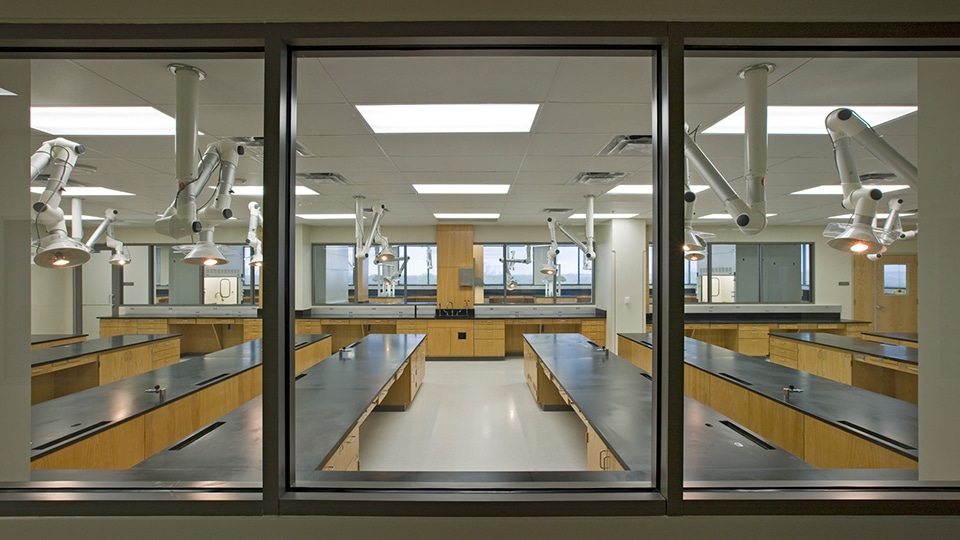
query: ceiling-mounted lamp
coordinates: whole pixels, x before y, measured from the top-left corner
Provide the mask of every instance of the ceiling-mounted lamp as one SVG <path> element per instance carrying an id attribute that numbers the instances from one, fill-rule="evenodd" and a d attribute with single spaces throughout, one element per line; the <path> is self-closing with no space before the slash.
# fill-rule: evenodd
<path id="1" fill-rule="evenodd" d="M 862 223 L 852 223 L 847 225 L 841 233 L 828 241 L 828 245 L 832 248 L 856 254 L 861 254 L 868 255 L 881 253 L 887 249 L 877 237 L 873 228 L 869 225 Z"/>
<path id="2" fill-rule="evenodd" d="M 356 216 L 355 229 L 356 239 L 355 254 L 356 258 L 361 260 L 367 258 L 372 244 L 375 240 L 380 247 L 376 257 L 376 263 L 383 263 L 395 261 L 398 257 L 397 249 L 389 244 L 388 238 L 380 233 L 380 225 L 387 207 L 383 204 L 375 205 L 374 216 L 369 235 L 365 237 L 363 227 L 363 211 L 362 202 L 365 197 L 355 196 L 355 212 Z"/>
<path id="3" fill-rule="evenodd" d="M 507 290 L 513 291 L 517 288 L 518 284 L 515 279 L 511 278 L 508 283 L 507 286 Z"/>
<path id="4" fill-rule="evenodd" d="M 684 234 L 684 238 L 682 248 L 683 252 L 691 252 L 702 251 L 706 248 L 705 243 L 702 238 L 691 229 L 685 227 Z"/>
<path id="5" fill-rule="evenodd" d="M 34 262 L 39 266 L 46 268 L 69 268 L 81 265 L 88 261 L 91 256 L 89 251 L 84 244 L 77 240 L 68 236 L 62 231 L 57 230 L 41 239 L 35 244 Z"/>
<path id="6" fill-rule="evenodd" d="M 557 243 L 554 240 L 550 245 L 546 260 L 540 269 L 540 273 L 547 275 L 555 275 L 558 273 L 558 269 L 556 265 L 556 257 L 559 253 L 559 248 Z"/>
<path id="7" fill-rule="evenodd" d="M 383 241 L 377 255 L 377 261 L 381 263 L 392 262 L 398 258 L 397 249 L 395 246 L 391 246 L 387 241 L 385 237 L 381 237 Z"/>
<path id="8" fill-rule="evenodd" d="M 119 266 L 123 266 L 131 262 L 131 258 L 125 246 L 121 246 L 116 249 L 114 254 L 109 262 L 112 265 Z"/>
<path id="9" fill-rule="evenodd" d="M 856 165 L 856 158 L 852 145 L 855 141 L 892 170 L 912 188 L 916 189 L 918 183 L 917 168 L 889 145 L 855 112 L 846 108 L 839 108 L 828 114 L 825 123 L 833 144 L 837 168 L 840 174 L 843 197 L 840 204 L 845 208 L 855 208 L 851 223 L 829 223 L 822 235 L 831 238 L 827 243 L 832 248 L 856 254 L 877 255 L 902 236 L 899 225 L 899 211 L 902 200 L 891 201 L 891 212 L 883 229 L 874 228 L 873 223 L 877 215 L 877 205 L 883 194 L 879 188 L 863 186 Z"/>
<path id="10" fill-rule="evenodd" d="M 201 239 L 183 259 L 183 263 L 207 266 L 227 265 L 228 261 L 217 246 L 213 242 L 213 230 L 205 230 L 201 232 Z"/>

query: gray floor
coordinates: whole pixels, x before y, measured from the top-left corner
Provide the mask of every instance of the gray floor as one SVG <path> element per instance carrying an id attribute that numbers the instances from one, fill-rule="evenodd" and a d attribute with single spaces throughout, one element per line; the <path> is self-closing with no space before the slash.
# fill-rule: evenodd
<path id="1" fill-rule="evenodd" d="M 424 382 L 412 406 L 405 412 L 378 412 L 371 414 L 362 426 L 360 451 L 363 470 L 415 471 L 541 471 L 584 470 L 586 459 L 583 424 L 573 412 L 544 412 L 537 407 L 523 378 L 522 357 L 513 357 L 503 361 L 427 361 Z"/>

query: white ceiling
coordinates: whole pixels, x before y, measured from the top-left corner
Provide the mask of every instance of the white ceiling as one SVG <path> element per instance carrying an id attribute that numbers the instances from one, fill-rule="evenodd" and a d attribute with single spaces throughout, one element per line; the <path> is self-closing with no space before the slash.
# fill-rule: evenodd
<path id="1" fill-rule="evenodd" d="M 369 203 L 380 200 L 390 209 L 383 225 L 435 225 L 434 212 L 499 212 L 502 225 L 537 225 L 545 222 L 544 208 L 566 208 L 583 213 L 586 194 L 596 195 L 596 212 L 638 213 L 641 219 L 652 216 L 651 196 L 605 194 L 612 186 L 567 185 L 578 173 L 588 171 L 628 173 L 622 184 L 651 184 L 650 157 L 596 155 L 616 134 L 651 134 L 651 62 L 648 58 L 626 57 L 443 57 L 303 58 L 298 65 L 298 142 L 313 154 L 297 160 L 298 172 L 337 172 L 351 184 L 314 186 L 322 195 L 297 197 L 297 213 L 352 213 L 355 195 L 365 195 Z M 915 59 L 756 58 L 696 58 L 686 60 L 686 122 L 706 128 L 743 104 L 744 87 L 736 72 L 757 62 L 775 62 L 778 68 L 769 77 L 769 105 L 915 105 L 917 100 Z M 137 193 L 137 197 L 87 198 L 83 213 L 98 216 L 108 206 L 121 210 L 120 224 L 148 225 L 165 209 L 176 192 L 174 137 L 87 137 L 34 132 L 36 146 L 53 135 L 70 137 L 88 148 L 78 163 L 96 167 L 96 173 L 75 173 L 72 181 Z M 175 112 L 175 79 L 165 67 L 181 58 L 132 60 L 34 60 L 31 98 L 34 106 L 150 105 L 173 116 Z M 769 169 L 766 181 L 770 225 L 825 225 L 827 216 L 844 213 L 837 196 L 795 196 L 788 193 L 816 185 L 839 183 L 828 135 L 769 135 Z M 360 104 L 415 103 L 497 103 L 540 103 L 531 134 L 373 134 L 353 106 Z M 201 84 L 201 149 L 214 138 L 262 135 L 262 61 L 238 59 L 190 60 L 208 74 Z M 743 136 L 700 134 L 696 140 L 738 192 L 743 195 Z M 416 183 L 511 183 L 510 195 L 459 196 L 418 195 L 410 185 Z M 916 114 L 876 128 L 906 158 L 916 163 Z M 262 185 L 262 165 L 255 150 L 242 158 L 237 176 L 247 185 Z M 698 216 L 724 211 L 708 190 L 697 198 Z M 884 166 L 864 152 L 860 152 L 860 173 L 884 171 Z M 904 209 L 916 209 L 916 193 L 896 192 L 907 201 Z M 234 210 L 242 219 L 248 198 L 235 196 Z M 693 172 L 692 183 L 703 183 Z"/>

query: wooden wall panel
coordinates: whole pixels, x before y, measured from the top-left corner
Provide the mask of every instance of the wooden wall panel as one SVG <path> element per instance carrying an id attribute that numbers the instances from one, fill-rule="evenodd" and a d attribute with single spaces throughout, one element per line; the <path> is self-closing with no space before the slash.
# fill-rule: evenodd
<path id="1" fill-rule="evenodd" d="M 444 308 L 461 309 L 466 308 L 470 309 L 474 307 L 474 286 L 461 287 L 459 283 L 459 269 L 464 268 L 474 269 L 474 243 L 473 225 L 437 225 L 437 303 Z"/>

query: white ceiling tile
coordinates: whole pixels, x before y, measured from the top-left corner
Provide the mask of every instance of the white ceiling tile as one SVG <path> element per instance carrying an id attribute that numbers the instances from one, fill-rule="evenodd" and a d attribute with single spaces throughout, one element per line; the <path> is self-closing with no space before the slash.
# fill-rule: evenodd
<path id="1" fill-rule="evenodd" d="M 456 133 L 454 134 L 396 134 L 378 135 L 376 139 L 388 155 L 395 156 L 522 156 L 526 151 L 530 138 L 530 134 L 504 133 Z"/>
<path id="2" fill-rule="evenodd" d="M 298 105 L 297 112 L 297 137 L 304 136 L 333 135 L 337 136 L 350 135 L 370 135 L 372 132 L 352 105 L 341 103 L 337 104 L 312 104 Z"/>
<path id="3" fill-rule="evenodd" d="M 476 172 L 487 171 L 496 172 L 513 171 L 519 168 L 522 161 L 522 156 L 464 156 L 460 157 L 442 156 L 430 157 L 414 156 L 397 156 L 392 160 L 401 171 L 408 172 L 426 171 L 439 172 L 448 171 L 452 172 L 461 171 L 471 171 Z"/>
<path id="4" fill-rule="evenodd" d="M 603 133 L 611 135 L 622 134 L 648 134 L 652 132 L 651 106 L 647 105 L 628 103 L 547 103 L 542 107 L 534 126 L 535 133 Z"/>
<path id="5" fill-rule="evenodd" d="M 490 57 L 472 56 L 466 57 L 436 56 L 432 57 L 382 58 L 324 58 L 321 62 L 349 102 L 357 104 L 448 103 L 530 103 L 541 102 L 546 98 L 560 61 L 557 57 Z"/>
<path id="6" fill-rule="evenodd" d="M 643 103 L 647 104 L 651 103 L 652 73 L 652 63 L 649 57 L 564 57 L 561 62 L 548 97 L 548 101 L 563 102 L 584 102 Z"/>
<path id="7" fill-rule="evenodd" d="M 322 157 L 366 157 L 371 156 L 382 157 L 386 155 L 379 145 L 377 139 L 371 135 L 352 135 L 340 136 L 336 135 L 324 136 L 314 136 L 298 135 L 297 142 L 311 151 L 314 155 Z"/>
<path id="8" fill-rule="evenodd" d="M 297 159 L 297 172 L 337 172 L 350 184 L 315 186 L 321 195 L 297 197 L 298 211 L 352 213 L 355 194 L 388 204 L 390 225 L 434 225 L 433 211 L 497 211 L 503 216 L 496 224 L 544 225 L 543 207 L 585 209 L 585 195 L 596 195 L 596 212 L 637 212 L 649 218 L 653 197 L 605 195 L 611 186 L 567 186 L 576 173 L 588 171 L 632 173 L 620 183 L 652 183 L 652 158 L 595 155 L 616 134 L 650 134 L 649 59 L 624 57 L 437 57 L 303 58 L 299 60 L 298 140 L 317 156 Z M 855 58 L 689 58 L 686 62 L 686 122 L 706 127 L 742 105 L 745 85 L 735 75 L 743 66 L 771 60 L 779 66 L 770 78 L 770 104 L 902 103 L 916 100 L 916 62 L 909 59 Z M 78 163 L 97 167 L 96 174 L 75 173 L 72 181 L 135 192 L 139 195 L 85 201 L 87 213 L 112 206 L 122 211 L 121 223 L 137 222 L 149 227 L 154 215 L 166 208 L 176 191 L 174 137 L 88 137 L 78 141 L 89 148 Z M 49 105 L 153 105 L 173 115 L 176 78 L 165 71 L 167 64 L 177 59 L 108 60 L 33 60 L 33 103 Z M 358 103 L 424 103 L 429 102 L 534 102 L 543 105 L 532 134 L 396 135 L 374 137 L 353 106 Z M 826 216 L 842 213 L 837 198 L 790 196 L 791 191 L 839 181 L 829 136 L 769 136 L 767 187 L 768 211 L 779 214 L 770 223 L 824 225 Z M 217 136 L 262 136 L 262 62 L 258 59 L 202 59 L 189 62 L 207 71 L 209 78 L 201 83 L 200 151 Z M 737 192 L 744 196 L 742 135 L 699 135 L 697 140 Z M 503 183 L 512 185 L 509 196 L 490 197 L 420 196 L 412 191 L 411 183 Z M 916 161 L 917 113 L 876 128 L 885 140 L 911 161 Z M 252 149 L 240 160 L 237 177 L 252 185 L 263 185 L 262 151 Z M 883 164 L 861 148 L 854 147 L 860 173 L 887 171 Z M 697 215 L 724 211 L 717 197 L 707 190 L 697 198 Z M 916 205 L 915 192 L 897 192 L 910 205 Z M 35 146 L 51 136 L 34 133 Z M 696 172 L 691 173 L 693 183 L 703 183 Z M 583 225 L 571 221 L 572 229 L 580 232 Z M 237 197 L 235 208 L 251 198 Z"/>

